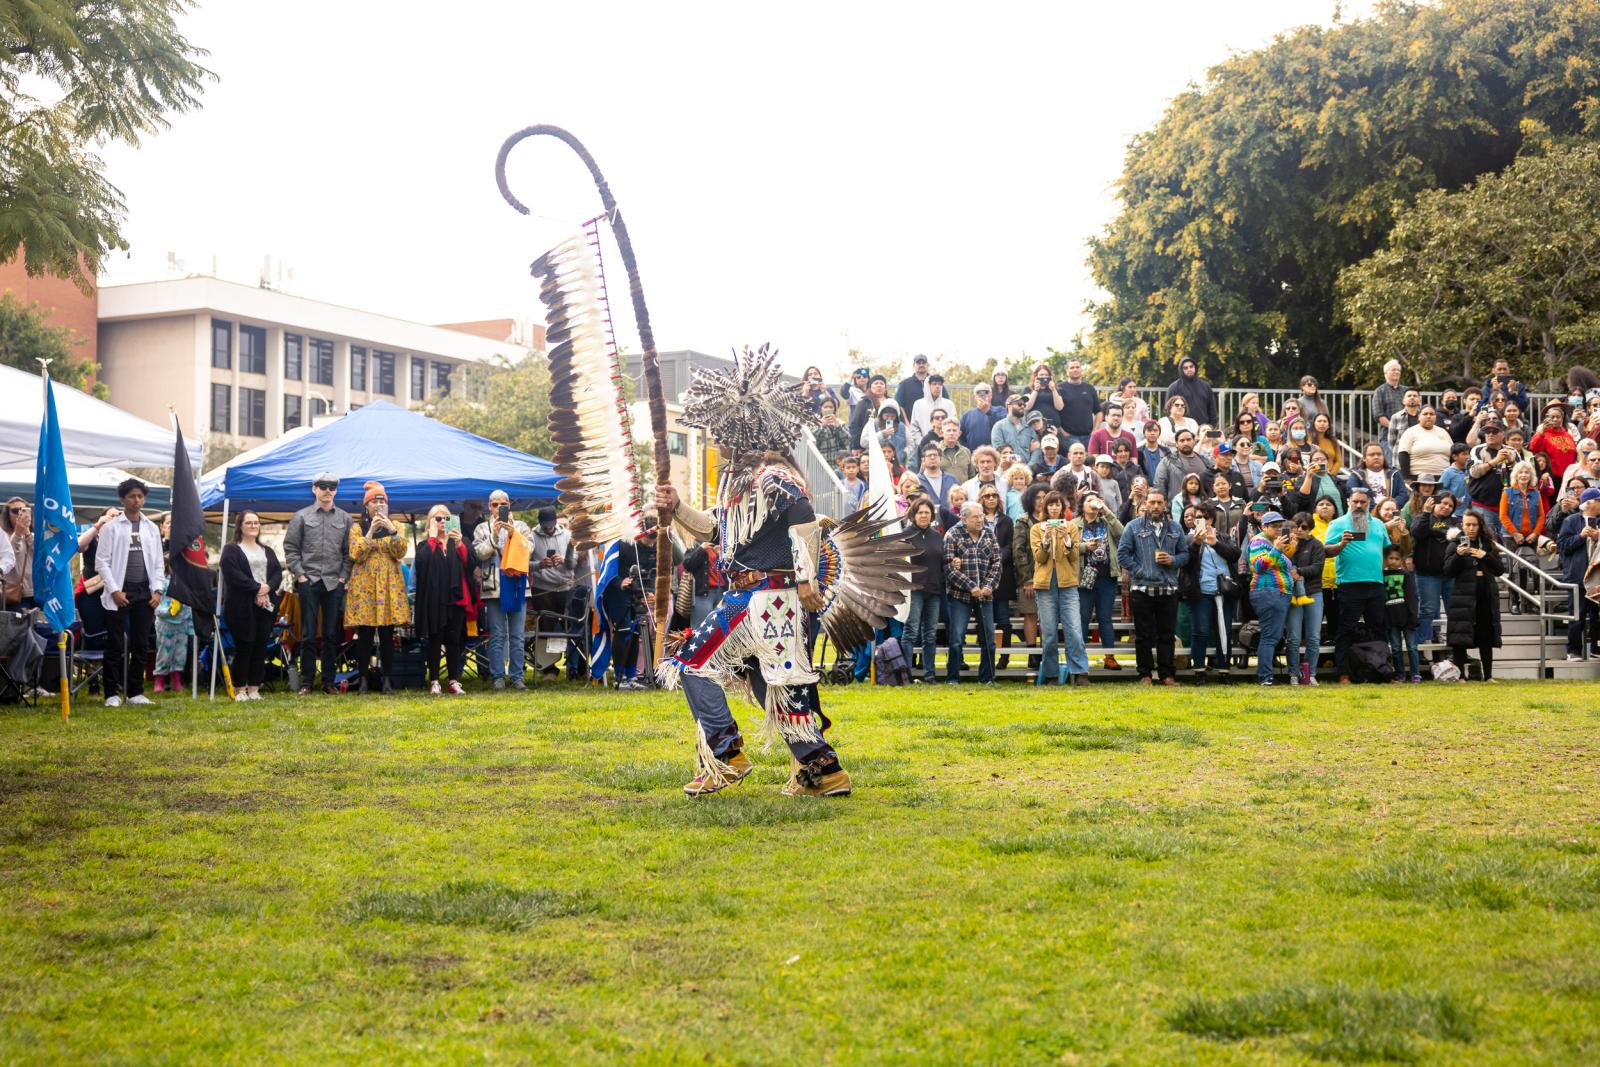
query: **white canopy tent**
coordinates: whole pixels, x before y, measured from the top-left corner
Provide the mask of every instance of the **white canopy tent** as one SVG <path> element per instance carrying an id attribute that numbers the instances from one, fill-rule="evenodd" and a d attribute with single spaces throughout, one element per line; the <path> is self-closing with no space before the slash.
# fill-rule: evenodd
<path id="1" fill-rule="evenodd" d="M 58 418 L 61 424 L 66 464 L 75 467 L 172 467 L 175 437 L 171 429 L 161 427 L 78 390 L 56 383 L 54 391 Z M 0 406 L 0 466 L 35 465 L 43 416 L 43 391 L 40 376 L 0 365 L 0 395 L 6 399 Z M 191 426 L 185 440 L 193 468 L 200 468 L 201 435 Z"/>

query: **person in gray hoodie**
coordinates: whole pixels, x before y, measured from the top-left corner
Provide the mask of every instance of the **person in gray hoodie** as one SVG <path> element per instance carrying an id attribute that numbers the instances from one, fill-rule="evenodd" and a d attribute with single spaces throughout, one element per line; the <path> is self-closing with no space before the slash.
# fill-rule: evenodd
<path id="1" fill-rule="evenodd" d="M 1183 531 L 1170 514 L 1167 497 L 1155 486 L 1147 491 L 1142 512 L 1125 526 L 1117 550 L 1118 561 L 1130 577 L 1130 610 L 1134 620 L 1136 660 L 1141 684 L 1152 684 L 1152 674 L 1159 674 L 1161 685 L 1175 687 L 1174 648 L 1178 599 L 1179 572 L 1188 562 L 1189 549 Z"/>

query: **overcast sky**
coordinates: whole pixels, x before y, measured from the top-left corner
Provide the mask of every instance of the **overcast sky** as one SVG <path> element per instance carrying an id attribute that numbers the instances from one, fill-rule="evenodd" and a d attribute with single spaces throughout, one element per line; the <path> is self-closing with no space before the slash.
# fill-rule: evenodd
<path id="1" fill-rule="evenodd" d="M 1063 345 L 1086 323 L 1083 306 L 1093 296 L 1084 241 L 1106 225 L 1126 143 L 1210 65 L 1301 23 L 1331 21 L 1335 0 L 1235 0 L 1222 4 L 1143 0 L 1090 4 L 803 4 L 780 16 L 772 4 L 466 4 L 420 7 L 392 3 L 206 0 L 183 24 L 218 76 L 198 110 L 139 148 L 106 151 L 111 179 L 127 196 L 130 257 L 112 263 L 107 283 L 163 277 L 169 250 L 193 270 L 254 281 L 267 254 L 294 271 L 298 294 L 426 322 L 539 314 L 526 264 L 599 208 L 580 163 L 555 141 L 525 142 L 512 157 L 512 187 L 539 218 L 516 216 L 495 191 L 492 162 L 503 138 L 528 123 L 562 124 L 585 141 L 604 169 L 632 229 L 659 347 L 724 351 L 733 344 L 774 342 L 793 370 L 812 362 L 835 372 L 852 346 L 876 361 L 921 351 L 971 362 Z M 1372 5 L 1345 3 L 1346 19 Z"/>

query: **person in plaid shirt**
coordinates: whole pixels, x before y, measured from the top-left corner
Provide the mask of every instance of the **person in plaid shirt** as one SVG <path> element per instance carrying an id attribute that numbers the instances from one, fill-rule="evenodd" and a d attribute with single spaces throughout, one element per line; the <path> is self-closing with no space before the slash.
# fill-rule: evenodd
<path id="1" fill-rule="evenodd" d="M 966 630 L 973 615 L 977 615 L 980 652 L 979 681 L 987 686 L 993 684 L 995 671 L 994 592 L 1001 575 L 1000 549 L 991 530 L 987 527 L 981 505 L 970 501 L 961 507 L 961 523 L 953 527 L 944 539 L 949 637 L 946 682 L 951 685 L 959 683 L 963 661 Z"/>

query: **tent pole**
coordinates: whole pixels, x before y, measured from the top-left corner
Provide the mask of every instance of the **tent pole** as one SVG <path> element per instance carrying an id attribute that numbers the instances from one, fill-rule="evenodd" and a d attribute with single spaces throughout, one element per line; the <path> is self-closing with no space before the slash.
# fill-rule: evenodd
<path id="1" fill-rule="evenodd" d="M 209 700 L 214 701 L 215 697 L 219 658 L 221 654 L 220 633 L 221 619 L 220 615 L 223 585 L 219 568 L 213 618 L 212 659 L 210 674 L 210 685 Z M 220 542 L 225 540 L 231 500 L 225 497 L 222 515 L 222 531 L 219 537 Z"/>

